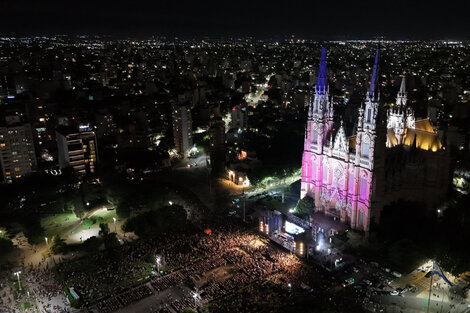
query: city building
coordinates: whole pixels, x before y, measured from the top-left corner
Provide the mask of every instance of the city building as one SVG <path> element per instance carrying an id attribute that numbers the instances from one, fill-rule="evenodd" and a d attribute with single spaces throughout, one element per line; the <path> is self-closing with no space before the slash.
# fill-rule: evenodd
<path id="1" fill-rule="evenodd" d="M 37 163 L 34 145 L 31 125 L 27 123 L 21 123 L 19 116 L 7 116 L 5 120 L 6 125 L 0 128 L 0 158 L 3 176 L 3 180 L 8 183 L 12 183 L 14 179 L 19 178 L 34 171 L 37 167 Z"/>
<path id="2" fill-rule="evenodd" d="M 87 125 L 80 125 L 79 127 L 67 126 L 59 126 L 56 130 L 56 136 L 58 148 L 58 153 L 59 165 L 61 169 L 71 166 L 76 174 L 83 175 L 95 173 L 95 164 L 98 158 L 96 136 L 94 131 Z"/>
<path id="3" fill-rule="evenodd" d="M 226 155 L 225 146 L 225 127 L 223 121 L 218 121 L 213 123 L 209 130 L 210 140 L 210 163 L 213 171 L 218 173 L 222 173 L 225 168 Z"/>
<path id="4" fill-rule="evenodd" d="M 175 148 L 180 155 L 186 156 L 188 152 L 193 146 L 192 135 L 192 119 L 190 106 L 181 104 L 174 104 L 172 107 L 172 112 L 173 132 Z"/>
<path id="5" fill-rule="evenodd" d="M 245 107 L 241 105 L 237 105 L 232 108 L 231 119 L 231 128 L 233 129 L 246 130 L 247 128 L 247 120 L 248 120 L 246 107 Z"/>
<path id="6" fill-rule="evenodd" d="M 302 164 L 301 197 L 309 196 L 313 198 L 316 212 L 321 212 L 339 219 L 354 229 L 369 231 L 372 223 L 378 223 L 383 206 L 399 199 L 421 201 L 432 207 L 443 201 L 447 193 L 449 165 L 449 157 L 428 119 L 415 120 L 414 112 L 407 104 L 406 82 L 404 77 L 395 104 L 385 112 L 381 104 L 378 80 L 379 74 L 379 49 L 376 54 L 370 85 L 363 104 L 359 109 L 356 125 L 348 136 L 342 120 L 335 121 L 332 102 L 329 92 L 326 65 L 326 52 L 323 47 L 317 82 L 309 106 Z"/>

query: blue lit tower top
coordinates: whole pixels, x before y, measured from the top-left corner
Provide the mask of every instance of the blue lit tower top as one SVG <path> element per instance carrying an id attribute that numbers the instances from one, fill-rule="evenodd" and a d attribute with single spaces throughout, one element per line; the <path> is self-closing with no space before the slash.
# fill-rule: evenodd
<path id="1" fill-rule="evenodd" d="M 326 51 L 325 47 L 322 47 L 321 53 L 321 57 L 318 76 L 317 81 L 315 87 L 315 92 L 318 94 L 326 94 L 327 86 L 327 70 L 326 55 Z"/>
<path id="2" fill-rule="evenodd" d="M 378 64 L 379 52 L 379 48 L 377 48 L 376 52 L 375 61 L 374 63 L 372 75 L 370 83 L 370 88 L 368 92 L 368 98 L 375 101 L 378 90 L 376 90 L 376 88 L 378 84 L 378 76 L 379 68 Z"/>

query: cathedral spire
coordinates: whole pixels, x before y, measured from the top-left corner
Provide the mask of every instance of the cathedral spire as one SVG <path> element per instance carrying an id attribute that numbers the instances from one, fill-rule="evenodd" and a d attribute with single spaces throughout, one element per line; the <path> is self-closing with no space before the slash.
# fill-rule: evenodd
<path id="1" fill-rule="evenodd" d="M 379 68 L 378 64 L 379 56 L 379 48 L 377 48 L 375 58 L 370 84 L 370 88 L 368 92 L 368 97 L 373 100 L 376 99 L 376 94 L 378 94 L 377 86 L 378 84 L 378 76 Z"/>
<path id="2" fill-rule="evenodd" d="M 325 47 L 322 47 L 321 54 L 321 56 L 319 70 L 317 81 L 315 87 L 315 92 L 318 94 L 325 94 L 327 90 L 327 70 L 326 55 L 326 51 Z"/>
<path id="3" fill-rule="evenodd" d="M 407 77 L 403 76 L 401 83 L 400 89 L 397 95 L 396 105 L 400 107 L 400 106 L 405 107 L 406 105 L 407 100 L 406 83 L 406 78 Z"/>

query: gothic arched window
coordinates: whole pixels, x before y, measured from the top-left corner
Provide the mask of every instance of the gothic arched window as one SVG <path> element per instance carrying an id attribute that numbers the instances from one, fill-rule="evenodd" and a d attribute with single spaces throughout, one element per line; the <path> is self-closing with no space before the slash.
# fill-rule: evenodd
<path id="1" fill-rule="evenodd" d="M 364 157 L 369 157 L 370 142 L 370 138 L 368 136 L 364 136 L 362 144 L 361 155 Z"/>
<path id="2" fill-rule="evenodd" d="M 367 176 L 363 174 L 360 180 L 360 200 L 367 200 Z"/>

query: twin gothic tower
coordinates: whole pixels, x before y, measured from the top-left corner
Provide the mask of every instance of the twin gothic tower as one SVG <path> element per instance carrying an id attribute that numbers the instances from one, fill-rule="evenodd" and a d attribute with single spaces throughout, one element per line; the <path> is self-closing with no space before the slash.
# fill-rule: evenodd
<path id="1" fill-rule="evenodd" d="M 364 103 L 359 109 L 355 134 L 347 137 L 342 121 L 335 128 L 333 106 L 329 93 L 327 73 L 326 50 L 322 48 L 318 77 L 312 97 L 309 101 L 308 116 L 304 145 L 301 180 L 301 198 L 308 196 L 313 197 L 315 204 L 315 211 L 336 217 L 354 229 L 369 231 L 371 220 L 376 214 L 374 207 L 376 179 L 375 168 L 383 165 L 383 152 L 385 148 L 402 144 L 406 135 L 407 130 L 415 128 L 414 111 L 407 106 L 407 94 L 405 88 L 405 77 L 402 82 L 395 106 L 387 111 L 387 128 L 380 117 L 379 110 L 380 93 L 378 84 L 379 68 L 379 50 L 377 49 L 369 87 L 366 94 Z M 394 134 L 387 137 L 388 129 Z"/>

